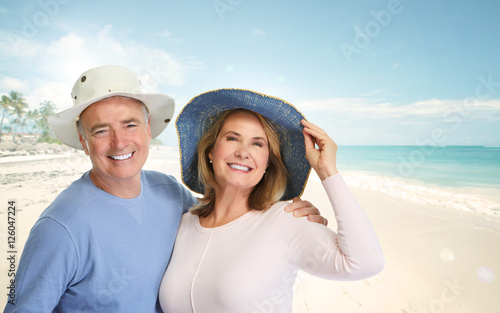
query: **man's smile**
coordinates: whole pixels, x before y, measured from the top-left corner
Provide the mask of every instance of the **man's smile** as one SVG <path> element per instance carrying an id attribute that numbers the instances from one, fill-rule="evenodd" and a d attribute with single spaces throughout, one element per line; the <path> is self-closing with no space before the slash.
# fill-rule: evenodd
<path id="1" fill-rule="evenodd" d="M 125 160 L 130 158 L 133 154 L 133 152 L 130 152 L 132 153 L 121 155 L 110 156 L 108 157 L 114 160 Z"/>

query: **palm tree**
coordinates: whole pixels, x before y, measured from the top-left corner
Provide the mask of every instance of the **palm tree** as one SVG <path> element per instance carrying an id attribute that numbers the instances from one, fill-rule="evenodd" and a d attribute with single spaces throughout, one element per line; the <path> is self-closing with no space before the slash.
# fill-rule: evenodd
<path id="1" fill-rule="evenodd" d="M 23 126 L 21 122 L 22 118 L 26 111 L 26 108 L 28 108 L 28 104 L 24 101 L 27 101 L 23 98 L 22 94 L 15 91 L 11 91 L 9 94 L 10 98 L 8 101 L 10 102 L 10 111 L 16 115 L 16 120 L 15 118 L 16 124 L 15 133 L 17 133 L 17 126 L 20 125 L 22 131 L 23 127 Z"/>
<path id="2" fill-rule="evenodd" d="M 13 125 L 14 125 L 13 137 L 12 138 L 14 143 L 16 143 L 16 138 L 18 138 L 20 139 L 21 137 L 18 132 L 18 127 L 21 123 L 21 119 L 18 117 L 16 116 L 10 119 L 10 124 Z"/>
<path id="3" fill-rule="evenodd" d="M 3 133 L 4 125 L 3 127 L 3 122 L 5 118 L 5 114 L 9 112 L 11 108 L 11 100 L 8 96 L 2 95 L 0 103 L 0 107 L 2 110 L 2 117 L 0 121 L 0 142 L 1 142 Z"/>
<path id="4" fill-rule="evenodd" d="M 57 142 L 57 140 L 53 137 L 49 126 L 48 119 L 49 116 L 55 113 L 56 107 L 54 103 L 47 100 L 40 104 L 39 115 L 40 113 L 40 118 L 36 122 L 37 127 L 41 130 L 41 136 L 38 141 L 47 142 Z"/>
<path id="5" fill-rule="evenodd" d="M 37 121 L 41 116 L 37 108 L 34 110 L 28 110 L 28 111 L 25 116 L 26 121 L 27 120 L 29 127 L 30 131 L 28 132 L 31 134 L 37 134 L 38 126 L 39 125 L 35 122 L 34 124 L 33 121 Z M 36 142 L 37 137 L 34 137 Z"/>
<path id="6" fill-rule="evenodd" d="M 23 136 L 25 127 L 29 124 L 27 124 L 27 119 L 25 118 L 20 118 L 18 122 L 18 124 L 21 128 L 20 135 L 21 133 L 20 138 L 21 142 L 24 142 L 25 138 L 25 136 Z"/>

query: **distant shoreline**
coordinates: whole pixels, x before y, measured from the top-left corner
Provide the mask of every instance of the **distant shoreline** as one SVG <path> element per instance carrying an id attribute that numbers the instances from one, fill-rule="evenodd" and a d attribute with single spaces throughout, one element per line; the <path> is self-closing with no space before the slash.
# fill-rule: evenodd
<path id="1" fill-rule="evenodd" d="M 84 151 L 57 145 L 61 147 L 60 150 L 54 152 L 50 151 L 17 151 L 7 152 L 4 150 L 0 150 L 0 164 L 18 162 L 34 161 L 41 160 L 45 160 L 61 158 L 68 157 L 72 155 L 77 155 L 79 154 L 84 155 Z M 155 146 L 150 146 L 150 149 L 158 149 L 162 147 L 178 149 L 176 147 L 160 146 L 153 145 Z"/>
<path id="2" fill-rule="evenodd" d="M 454 212 L 461 212 L 479 217 L 490 218 L 500 221 L 500 197 L 497 193 L 496 188 L 487 186 L 475 188 L 433 185 L 423 181 L 394 176 L 389 176 L 370 171 L 349 169 L 344 170 L 339 166 L 340 171 L 348 184 L 353 187 L 380 192 L 388 196 L 413 202 L 417 204 L 440 208 Z M 69 149 L 55 154 L 47 154 L 43 153 L 30 155 L 0 157 L 0 164 L 15 163 L 56 159 L 69 159 L 73 157 L 86 158 L 83 150 Z M 168 160 L 174 163 L 178 162 L 178 146 L 151 146 L 148 161 L 145 168 L 159 162 Z M 309 180 L 320 180 L 313 171 Z M 179 177 L 177 173 L 166 173 Z M 160 167 L 158 170 L 163 171 Z"/>

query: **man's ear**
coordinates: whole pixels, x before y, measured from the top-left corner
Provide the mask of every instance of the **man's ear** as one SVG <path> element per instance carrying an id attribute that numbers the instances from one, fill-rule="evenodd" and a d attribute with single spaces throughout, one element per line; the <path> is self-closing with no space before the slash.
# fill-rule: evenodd
<path id="1" fill-rule="evenodd" d="M 150 124 L 151 120 L 151 118 L 149 118 L 147 124 L 147 126 L 146 127 L 150 142 L 152 139 L 151 128 Z"/>
<path id="2" fill-rule="evenodd" d="M 89 155 L 89 153 L 86 141 L 80 133 L 78 133 L 79 135 L 79 140 L 81 144 L 86 155 Z"/>

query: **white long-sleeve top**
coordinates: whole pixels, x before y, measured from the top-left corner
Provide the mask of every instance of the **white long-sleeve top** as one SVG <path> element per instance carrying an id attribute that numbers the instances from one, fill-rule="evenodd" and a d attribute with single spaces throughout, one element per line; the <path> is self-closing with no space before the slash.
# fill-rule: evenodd
<path id="1" fill-rule="evenodd" d="M 304 218 L 297 218 L 283 210 L 288 202 L 278 202 L 266 211 L 251 211 L 231 222 L 222 226 L 213 228 L 205 228 L 200 225 L 198 216 L 188 213 L 184 214 L 177 236 L 171 261 L 161 283 L 159 295 L 160 304 L 165 313 L 219 313 L 292 312 L 293 294 L 293 285 L 299 269 L 323 278 L 335 280 L 360 280 L 377 274 L 384 267 L 384 257 L 376 235 L 367 216 L 350 191 L 340 175 L 336 173 L 322 182 L 334 210 L 338 226 L 338 233 L 320 224 L 311 222 Z"/>

